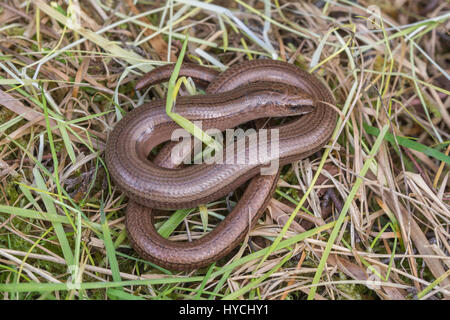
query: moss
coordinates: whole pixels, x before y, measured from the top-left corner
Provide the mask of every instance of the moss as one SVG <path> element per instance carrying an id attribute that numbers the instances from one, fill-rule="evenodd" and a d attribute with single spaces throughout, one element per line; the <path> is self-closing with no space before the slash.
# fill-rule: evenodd
<path id="1" fill-rule="evenodd" d="M 361 300 L 361 296 L 358 289 L 359 285 L 350 283 L 351 284 L 336 284 L 336 287 L 345 293 L 349 296 L 354 300 Z M 349 280 L 346 275 L 342 272 L 338 272 L 338 279 L 336 280 L 342 281 Z"/>
<path id="2" fill-rule="evenodd" d="M 17 184 L 14 182 L 12 182 L 8 184 L 7 185 L 5 189 L 6 189 L 6 196 L 9 202 L 14 203 L 15 203 L 19 196 L 19 194 L 17 188 Z"/>
<path id="3" fill-rule="evenodd" d="M 7 35 L 12 37 L 15 36 L 23 36 L 24 32 L 25 32 L 25 28 L 23 27 L 19 27 L 19 26 L 17 27 L 9 28 L 4 31 L 8 34 Z"/>

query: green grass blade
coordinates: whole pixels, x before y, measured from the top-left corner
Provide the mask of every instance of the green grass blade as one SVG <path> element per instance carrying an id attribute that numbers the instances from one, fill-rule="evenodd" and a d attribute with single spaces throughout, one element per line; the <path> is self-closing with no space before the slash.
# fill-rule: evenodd
<path id="1" fill-rule="evenodd" d="M 146 300 L 145 298 L 128 293 L 122 290 L 116 289 L 108 289 L 107 294 L 110 298 L 122 300 Z"/>
<path id="2" fill-rule="evenodd" d="M 59 216 L 58 216 L 54 202 L 54 200 L 46 193 L 42 192 L 40 194 L 46 208 L 48 212 L 48 216 L 53 218 L 52 224 L 53 224 L 57 237 L 61 246 L 62 252 L 68 266 L 73 265 L 74 263 L 74 257 L 68 240 L 63 227 L 61 223 L 57 221 Z M 48 191 L 45 183 L 40 173 L 37 168 L 33 168 L 33 172 L 37 186 L 40 190 Z M 60 216 L 61 218 L 65 218 L 69 221 L 68 217 Z"/>
<path id="3" fill-rule="evenodd" d="M 181 209 L 183 210 L 178 210 L 176 211 L 159 227 L 158 232 L 161 236 L 165 238 L 169 237 L 172 233 L 185 218 L 192 212 L 193 212 L 193 209 Z"/>
<path id="4" fill-rule="evenodd" d="M 55 223 L 62 223 L 71 224 L 68 218 L 64 216 L 58 215 L 50 214 L 46 212 L 41 212 L 29 209 L 20 208 L 9 206 L 4 205 L 0 205 L 0 212 L 8 214 L 20 216 L 26 218 L 34 219 L 38 219 Z"/>
<path id="5" fill-rule="evenodd" d="M 211 276 L 212 271 L 214 270 L 215 264 L 214 262 L 209 268 L 199 288 L 198 289 L 197 294 L 196 294 L 194 299 L 197 300 L 199 300 L 204 292 L 203 291 L 207 283 Z"/>
<path id="6" fill-rule="evenodd" d="M 404 147 L 423 153 L 447 164 L 450 164 L 450 156 L 440 152 L 437 150 L 414 141 L 408 138 L 399 136 L 395 136 L 390 133 L 386 133 L 384 139 L 388 141 L 392 144 L 395 144 L 395 140 L 397 140 L 398 144 Z M 362 125 L 367 133 L 374 136 L 379 136 L 380 130 L 365 123 Z"/>
<path id="7" fill-rule="evenodd" d="M 108 259 L 112 274 L 113 280 L 116 282 L 120 282 L 121 278 L 114 246 L 109 228 L 108 223 L 103 207 L 103 202 L 102 200 L 100 209 L 101 219 L 101 223 L 103 235 L 103 238 Z"/>
<path id="8" fill-rule="evenodd" d="M 195 137 L 200 140 L 207 145 L 217 150 L 221 150 L 221 146 L 212 138 L 192 122 L 176 113 L 172 112 L 172 109 L 175 104 L 176 95 L 177 93 L 176 88 L 179 88 L 176 83 L 184 56 L 185 54 L 188 41 L 188 36 L 186 36 L 181 50 L 177 61 L 175 65 L 174 70 L 170 78 L 169 83 L 167 96 L 166 103 L 166 112 L 169 117 L 188 132 Z"/>
<path id="9" fill-rule="evenodd" d="M 355 183 L 346 200 L 343 207 L 341 212 L 337 220 L 323 253 L 318 267 L 312 282 L 312 286 L 310 291 L 308 295 L 308 300 L 314 299 L 316 293 L 317 287 L 323 272 L 324 268 L 332 247 L 339 233 L 347 213 L 353 200 L 363 181 L 362 177 L 364 177 L 368 170 L 386 134 L 389 127 L 387 124 L 382 129 L 380 134 L 377 138 L 371 151 L 368 156 L 369 157 L 365 162 L 357 178 Z"/>

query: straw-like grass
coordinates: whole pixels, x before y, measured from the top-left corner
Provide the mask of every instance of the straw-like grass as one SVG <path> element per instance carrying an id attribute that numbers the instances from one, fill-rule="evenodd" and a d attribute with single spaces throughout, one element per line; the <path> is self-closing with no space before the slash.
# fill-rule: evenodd
<path id="1" fill-rule="evenodd" d="M 446 1 L 323 1 L 196 1 L 192 0 L 154 1 L 77 1 L 9 0 L 0 2 L 0 293 L 3 299 L 387 299 L 445 299 L 450 297 L 449 221 L 450 217 L 449 166 L 450 162 L 449 5 Z M 265 58 L 279 59 L 294 63 L 325 80 L 334 93 L 340 114 L 332 139 L 322 153 L 285 167 L 275 194 L 265 214 L 241 246 L 219 262 L 192 272 L 171 272 L 139 258 L 127 241 L 123 214 L 128 200 L 111 182 L 102 157 L 108 133 L 126 112 L 153 98 L 169 97 L 168 109 L 181 82 L 158 86 L 139 92 L 133 88 L 139 76 L 157 66 L 177 61 L 184 39 L 188 39 L 184 59 L 221 70 L 242 60 Z M 180 210 L 157 221 L 160 234 L 178 241 L 201 237 L 220 221 L 240 195 L 238 191 L 228 200 L 222 199 L 198 208 Z M 191 82 L 182 81 L 192 91 Z"/>

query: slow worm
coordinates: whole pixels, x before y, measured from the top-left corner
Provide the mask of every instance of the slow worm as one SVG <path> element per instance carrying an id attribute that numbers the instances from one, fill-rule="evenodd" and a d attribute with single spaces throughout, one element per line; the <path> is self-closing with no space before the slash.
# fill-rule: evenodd
<path id="1" fill-rule="evenodd" d="M 168 140 L 177 126 L 164 112 L 165 100 L 156 100 L 133 110 L 117 123 L 108 139 L 106 150 L 106 163 L 113 180 L 130 198 L 126 214 L 126 225 L 131 244 L 141 256 L 163 267 L 176 270 L 189 270 L 205 266 L 223 257 L 240 243 L 265 209 L 275 189 L 280 174 L 260 175 L 259 170 L 266 165 L 260 162 L 252 164 L 248 158 L 244 164 L 211 164 L 194 165 L 177 168 L 170 160 L 171 147 L 164 147 L 153 163 L 147 159 L 149 153 L 156 146 Z M 203 129 L 212 128 L 224 130 L 258 118 L 305 114 L 296 120 L 276 127 L 279 131 L 279 152 L 277 156 L 280 166 L 308 157 L 323 147 L 329 139 L 334 128 L 337 114 L 331 106 L 335 103 L 331 92 L 319 79 L 295 66 L 281 61 L 265 60 L 253 60 L 234 65 L 221 74 L 208 68 L 190 64 L 182 65 L 180 76 L 190 76 L 203 84 L 208 84 L 205 95 L 176 98 L 176 112 L 191 120 L 202 120 Z M 220 198 L 242 185 L 251 179 L 242 197 L 229 215 L 210 233 L 191 242 L 174 242 L 160 237 L 153 224 L 153 209 L 173 209 L 194 207 Z M 167 80 L 173 71 L 173 64 L 152 70 L 137 83 L 138 89 Z M 247 149 L 245 155 L 251 154 Z"/>

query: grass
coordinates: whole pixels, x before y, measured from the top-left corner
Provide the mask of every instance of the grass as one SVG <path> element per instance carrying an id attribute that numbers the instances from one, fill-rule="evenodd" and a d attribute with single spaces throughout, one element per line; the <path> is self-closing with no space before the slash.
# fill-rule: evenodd
<path id="1" fill-rule="evenodd" d="M 398 9 L 389 1 L 326 1 L 319 7 L 316 1 L 291 2 L 278 0 L 234 1 L 209 1 L 175 0 L 158 7 L 153 1 L 125 1 L 117 9 L 112 2 L 85 0 L 74 2 L 33 0 L 28 7 L 15 7 L 13 1 L 0 2 L 0 296 L 4 299 L 189 299 L 193 300 L 216 299 L 444 299 L 450 296 L 449 262 L 450 141 L 448 41 L 449 2 L 437 2 L 436 7 L 426 9 L 415 1 L 407 1 Z M 125 233 L 124 212 L 128 199 L 111 182 L 102 157 L 108 133 L 125 113 L 153 98 L 167 98 L 167 112 L 182 122 L 171 110 L 176 94 L 194 90 L 187 79 L 171 79 L 171 83 L 138 93 L 133 87 L 140 75 L 160 65 L 184 59 L 221 70 L 245 59 L 272 58 L 291 62 L 323 79 L 333 91 L 340 114 L 332 139 L 322 153 L 283 168 L 279 185 L 267 210 L 245 242 L 226 258 L 195 272 L 171 272 L 141 259 L 130 247 Z M 192 239 L 201 237 L 227 214 L 227 200 L 221 199 L 205 206 L 178 211 L 168 217 L 159 217 L 156 225 L 161 235 L 174 240 L 187 240 L 186 227 Z M 184 124 L 188 131 L 196 132 L 189 122 Z M 228 202 L 238 202 L 238 191 Z M 377 3 L 380 12 L 368 8 Z"/>

